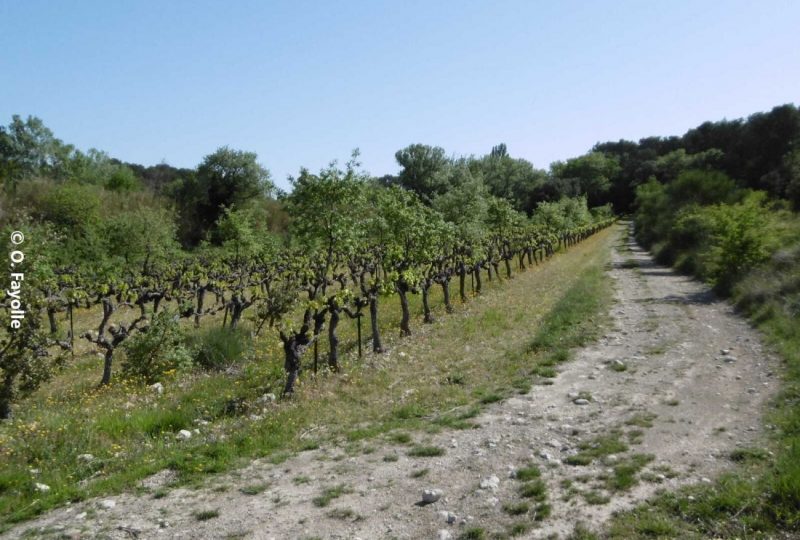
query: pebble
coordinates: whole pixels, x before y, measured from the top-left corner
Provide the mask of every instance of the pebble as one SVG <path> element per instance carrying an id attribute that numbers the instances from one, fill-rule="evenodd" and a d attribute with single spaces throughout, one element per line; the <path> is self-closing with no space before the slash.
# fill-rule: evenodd
<path id="1" fill-rule="evenodd" d="M 547 442 L 547 445 L 553 448 L 560 449 L 562 446 L 561 442 L 555 439 L 551 439 L 551 440 Z"/>
<path id="2" fill-rule="evenodd" d="M 437 501 L 442 497 L 443 493 L 440 489 L 424 489 L 422 495 L 422 502 L 428 504 L 433 503 Z"/>
<path id="3" fill-rule="evenodd" d="M 41 483 L 35 483 L 35 487 L 36 491 L 44 493 L 49 492 L 51 488 L 50 487 L 49 485 Z"/>
<path id="4" fill-rule="evenodd" d="M 87 516 L 87 512 L 83 512 L 75 516 L 75 519 L 78 520 L 82 520 L 86 518 Z"/>
<path id="5" fill-rule="evenodd" d="M 584 398 L 576 398 L 578 399 L 574 399 L 573 402 L 574 404 L 582 406 L 590 404 L 588 403 L 590 402 L 586 399 Z"/>
<path id="6" fill-rule="evenodd" d="M 485 478 L 480 482 L 480 489 L 495 491 L 499 488 L 500 479 L 496 475 L 492 475 Z"/>
<path id="7" fill-rule="evenodd" d="M 159 395 L 163 394 L 164 388 L 162 384 L 163 383 L 157 382 L 153 384 L 148 387 Z"/>
<path id="8" fill-rule="evenodd" d="M 452 540 L 453 538 L 452 534 L 448 530 L 444 529 L 442 529 L 438 531 L 437 535 L 437 539 L 440 540 Z"/>
<path id="9" fill-rule="evenodd" d="M 90 462 L 94 460 L 94 456 L 92 454 L 86 453 L 85 454 L 81 454 L 76 457 L 80 461 L 86 462 Z"/>
<path id="10" fill-rule="evenodd" d="M 110 499 L 105 499 L 107 500 L 101 500 L 99 504 L 101 508 L 108 509 L 112 509 L 116 506 L 116 502 L 115 501 Z"/>

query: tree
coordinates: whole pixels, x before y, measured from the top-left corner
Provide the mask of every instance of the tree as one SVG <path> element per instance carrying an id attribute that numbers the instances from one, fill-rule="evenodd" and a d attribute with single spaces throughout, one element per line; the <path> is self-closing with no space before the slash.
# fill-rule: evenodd
<path id="1" fill-rule="evenodd" d="M 416 193 L 424 202 L 429 203 L 435 195 L 443 193 L 448 188 L 447 183 L 443 175 L 448 165 L 448 161 L 443 148 L 420 144 L 413 144 L 396 152 L 395 157 L 402 169 L 397 178 L 397 184 Z"/>
<path id="2" fill-rule="evenodd" d="M 275 191 L 267 170 L 257 163 L 256 153 L 233 150 L 227 147 L 221 147 L 215 152 L 206 156 L 198 167 L 196 176 L 183 179 L 174 188 L 172 194 L 180 209 L 184 224 L 183 237 L 188 244 L 196 245 L 216 224 L 226 208 L 244 208 L 251 200 L 270 196 Z"/>
<path id="3" fill-rule="evenodd" d="M 557 162 L 552 165 L 552 171 L 554 176 L 561 179 L 572 180 L 577 183 L 578 191 L 574 196 L 584 194 L 588 197 L 589 206 L 600 206 L 608 201 L 607 195 L 611 187 L 611 178 L 618 174 L 620 169 L 619 164 L 616 159 L 599 152 L 591 152 L 582 156 L 570 159 L 565 162 Z"/>

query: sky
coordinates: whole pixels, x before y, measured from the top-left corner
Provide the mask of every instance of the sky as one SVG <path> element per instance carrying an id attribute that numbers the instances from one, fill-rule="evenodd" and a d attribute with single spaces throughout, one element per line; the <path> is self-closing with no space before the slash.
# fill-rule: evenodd
<path id="1" fill-rule="evenodd" d="M 414 142 L 442 146 L 450 156 L 482 155 L 503 141 L 512 156 L 526 158 L 539 168 L 587 152 L 596 142 L 681 134 L 704 121 L 739 118 L 786 103 L 800 104 L 800 1 L 671 0 L 569 1 L 372 0 L 268 1 L 0 0 L 0 124 L 8 124 L 13 114 L 38 116 L 61 139 L 81 149 L 98 148 L 121 160 L 149 165 L 165 162 L 178 167 L 194 167 L 220 146 L 256 152 L 278 186 L 288 189 L 287 177 L 305 167 L 315 171 L 335 159 L 344 164 L 353 148 L 359 148 L 364 169 L 377 176 L 398 172 L 393 153 Z"/>

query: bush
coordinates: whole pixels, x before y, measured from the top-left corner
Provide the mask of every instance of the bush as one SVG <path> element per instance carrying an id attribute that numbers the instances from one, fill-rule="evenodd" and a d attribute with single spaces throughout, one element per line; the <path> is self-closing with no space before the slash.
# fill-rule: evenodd
<path id="1" fill-rule="evenodd" d="M 212 328 L 197 336 L 194 345 L 195 352 L 194 357 L 195 363 L 207 370 L 213 370 L 220 371 L 240 362 L 251 352 L 252 344 L 252 339 L 248 333 L 240 329 L 218 328 Z"/>
<path id="2" fill-rule="evenodd" d="M 122 368 L 126 376 L 143 379 L 146 383 L 152 383 L 160 379 L 169 371 L 184 369 L 192 365 L 192 354 L 184 343 L 184 335 L 177 318 L 173 313 L 165 310 L 155 315 L 147 328 L 141 332 L 129 338 L 123 345 L 126 355 Z"/>

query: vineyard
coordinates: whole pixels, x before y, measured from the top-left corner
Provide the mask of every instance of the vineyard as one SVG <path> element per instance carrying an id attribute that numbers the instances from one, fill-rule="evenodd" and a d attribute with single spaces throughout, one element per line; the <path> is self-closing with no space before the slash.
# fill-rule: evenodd
<path id="1" fill-rule="evenodd" d="M 491 200 L 481 224 L 468 216 L 452 219 L 424 204 L 412 191 L 372 186 L 353 171 L 328 170 L 320 175 L 303 174 L 286 204 L 292 220 L 292 241 L 287 245 L 262 241 L 235 212 L 226 212 L 221 226 L 233 229 L 226 250 L 202 250 L 177 257 L 165 257 L 154 244 L 144 255 L 141 265 L 118 266 L 93 264 L 58 266 L 48 259 L 48 241 L 58 241 L 26 231 L 25 263 L 14 270 L 24 273 L 20 296 L 27 312 L 19 331 L 8 331 L 2 339 L 4 376 L 1 409 L 5 418 L 43 383 L 47 386 L 46 406 L 69 407 L 76 414 L 104 396 L 162 392 L 168 386 L 194 384 L 197 394 L 209 392 L 201 383 L 188 383 L 199 373 L 234 379 L 248 387 L 213 399 L 213 410 L 153 411 L 142 425 L 119 426 L 120 418 L 99 419 L 124 432 L 144 431 L 146 446 L 191 427 L 198 416 L 210 421 L 246 413 L 253 391 L 267 401 L 292 396 L 303 373 L 340 372 L 340 350 L 361 358 L 367 349 L 379 354 L 385 350 L 381 332 L 410 336 L 417 308 L 424 323 L 433 323 L 438 304 L 443 317 L 484 290 L 487 280 L 498 284 L 566 249 L 614 222 L 608 214 L 588 212 L 584 198 L 545 204 L 529 219 L 501 199 Z M 50 504 L 87 493 L 77 486 L 99 477 L 93 488 L 102 491 L 104 473 L 95 462 L 81 464 L 79 447 L 69 451 L 71 462 L 49 480 L 31 483 L 21 472 L 31 467 L 38 471 L 60 446 L 77 444 L 58 426 L 50 432 L 33 422 L 11 421 L 0 441 L 6 464 L 1 472 L 3 513 L 13 521 L 45 508 L 32 503 L 43 495 L 36 486 L 62 483 Z M 94 452 L 115 455 L 121 447 L 114 435 L 106 441 L 85 441 Z M 4 305 L 4 329 L 12 318 L 10 301 Z M 390 306 L 398 311 L 390 316 L 383 313 Z M 104 437 L 102 427 L 94 436 Z"/>

